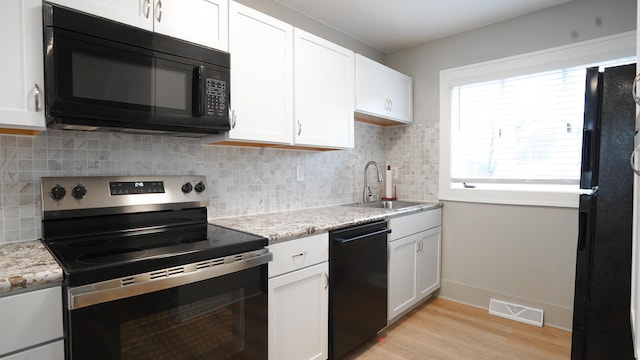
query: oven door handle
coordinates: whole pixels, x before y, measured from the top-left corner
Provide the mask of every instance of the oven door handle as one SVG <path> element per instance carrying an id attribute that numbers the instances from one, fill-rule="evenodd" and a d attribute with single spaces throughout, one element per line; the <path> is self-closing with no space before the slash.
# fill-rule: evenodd
<path id="1" fill-rule="evenodd" d="M 68 309 L 73 310 L 102 303 L 131 297 L 180 286 L 226 275 L 266 264 L 273 259 L 273 255 L 266 249 L 228 256 L 155 271 L 69 288 L 68 293 Z"/>

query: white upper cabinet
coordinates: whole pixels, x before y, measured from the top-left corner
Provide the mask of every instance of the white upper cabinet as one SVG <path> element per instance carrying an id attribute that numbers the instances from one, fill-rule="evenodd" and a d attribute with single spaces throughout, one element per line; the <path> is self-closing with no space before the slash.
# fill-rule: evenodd
<path id="1" fill-rule="evenodd" d="M 230 5 L 229 24 L 229 46 L 231 55 L 232 113 L 232 128 L 228 135 L 228 140 L 292 145 L 293 137 L 293 26 L 232 1 Z"/>
<path id="2" fill-rule="evenodd" d="M 412 113 L 412 78 L 356 53 L 355 77 L 356 85 L 355 95 L 356 109 L 360 118 L 374 122 L 379 122 L 385 126 L 394 123 L 382 121 L 376 121 L 375 118 L 389 119 L 394 122 L 409 123 L 413 122 Z"/>
<path id="3" fill-rule="evenodd" d="M 43 46 L 42 13 L 42 2 L 38 0 L 2 0 L 0 4 L 0 42 L 3 46 L 3 53 L 0 59 L 0 110 L 0 132 L 7 132 L 25 134 L 31 134 L 46 129 L 46 125 L 43 108 L 44 103 Z M 18 130 L 11 131 L 6 128 Z"/>
<path id="4" fill-rule="evenodd" d="M 228 50 L 228 0 L 80 0 L 49 0 L 52 2 L 108 19 L 136 27 L 174 37 L 201 45 L 226 51 Z"/>
<path id="5" fill-rule="evenodd" d="M 151 31 L 153 31 L 153 6 L 154 1 L 150 0 L 111 0 L 107 1 L 103 0 L 48 0 L 49 2 L 58 4 L 84 12 L 108 19 L 120 22 L 132 26 Z"/>
<path id="6" fill-rule="evenodd" d="M 296 28 L 294 32 L 294 144 L 299 145 L 317 147 L 344 148 L 353 148 L 354 144 L 354 116 L 354 53 L 349 50 L 316 36 Z"/>
<path id="7" fill-rule="evenodd" d="M 163 34 L 224 51 L 228 51 L 228 0 L 154 0 L 154 31 Z"/>

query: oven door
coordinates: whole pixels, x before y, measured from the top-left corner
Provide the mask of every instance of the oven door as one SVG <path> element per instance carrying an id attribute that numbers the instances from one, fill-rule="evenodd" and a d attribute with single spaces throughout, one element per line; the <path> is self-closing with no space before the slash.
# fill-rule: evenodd
<path id="1" fill-rule="evenodd" d="M 229 130 L 228 100 L 229 74 L 227 69 L 177 56 L 157 52 L 143 48 L 56 28 L 46 27 L 47 45 L 45 60 L 45 110 L 50 127 L 83 130 L 91 130 L 99 128 L 148 132 L 166 132 L 208 134 Z"/>
<path id="2" fill-rule="evenodd" d="M 133 359 L 137 360 L 152 359 L 267 359 L 267 263 L 273 256 L 263 249 L 260 255 L 249 259 L 229 263 L 229 259 L 217 259 L 115 280 L 68 289 L 67 304 L 67 359 Z M 150 292 L 146 290 L 174 285 L 178 283 L 184 284 Z M 116 288 L 112 286 L 114 282 L 133 283 Z M 208 279 L 190 282 L 203 277 Z M 123 291 L 128 287 L 133 290 Z"/>

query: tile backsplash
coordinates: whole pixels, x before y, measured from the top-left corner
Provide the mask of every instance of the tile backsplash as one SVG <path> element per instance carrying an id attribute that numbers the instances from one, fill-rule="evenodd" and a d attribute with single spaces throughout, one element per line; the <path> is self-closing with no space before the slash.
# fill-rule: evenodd
<path id="1" fill-rule="evenodd" d="M 40 177 L 47 176 L 145 175 L 169 175 L 192 174 L 206 175 L 212 194 L 208 215 L 212 218 L 333 205 L 361 200 L 363 183 L 363 168 L 367 161 L 374 160 L 382 166 L 388 164 L 398 167 L 398 177 L 394 179 L 400 199 L 437 201 L 437 151 L 438 129 L 423 125 L 406 126 L 386 128 L 356 122 L 354 150 L 318 152 L 203 145 L 196 139 L 151 135 L 50 130 L 33 137 L 0 135 L 0 185 L 2 190 L 0 228 L 0 243 L 32 240 L 41 237 L 41 224 Z M 384 185 L 376 183 L 373 169 L 369 169 L 369 185 L 381 195 Z M 296 181 L 296 169 L 299 165 L 304 170 L 304 181 Z"/>

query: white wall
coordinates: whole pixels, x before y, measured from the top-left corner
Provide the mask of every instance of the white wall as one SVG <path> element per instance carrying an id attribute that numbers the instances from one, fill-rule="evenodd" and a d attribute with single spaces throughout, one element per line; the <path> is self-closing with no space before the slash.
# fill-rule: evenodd
<path id="1" fill-rule="evenodd" d="M 441 296 L 485 308 L 492 297 L 518 302 L 526 305 L 545 308 L 545 324 L 569 329 L 571 327 L 577 234 L 577 209 L 510 206 L 446 202 L 443 214 L 443 248 Z M 441 70 L 559 46 L 636 29 L 636 0 L 576 0 L 565 4 L 480 29 L 387 54 L 386 64 L 414 77 L 414 120 L 420 124 L 433 124 L 437 129 L 439 121 L 439 74 Z M 391 148 L 389 156 L 395 156 Z"/>
<path id="2" fill-rule="evenodd" d="M 320 22 L 306 16 L 284 5 L 273 0 L 236 0 L 237 2 L 257 10 L 286 22 L 294 26 L 319 36 L 353 51 L 380 62 L 384 62 L 384 54 L 377 50 L 343 33 Z"/>

